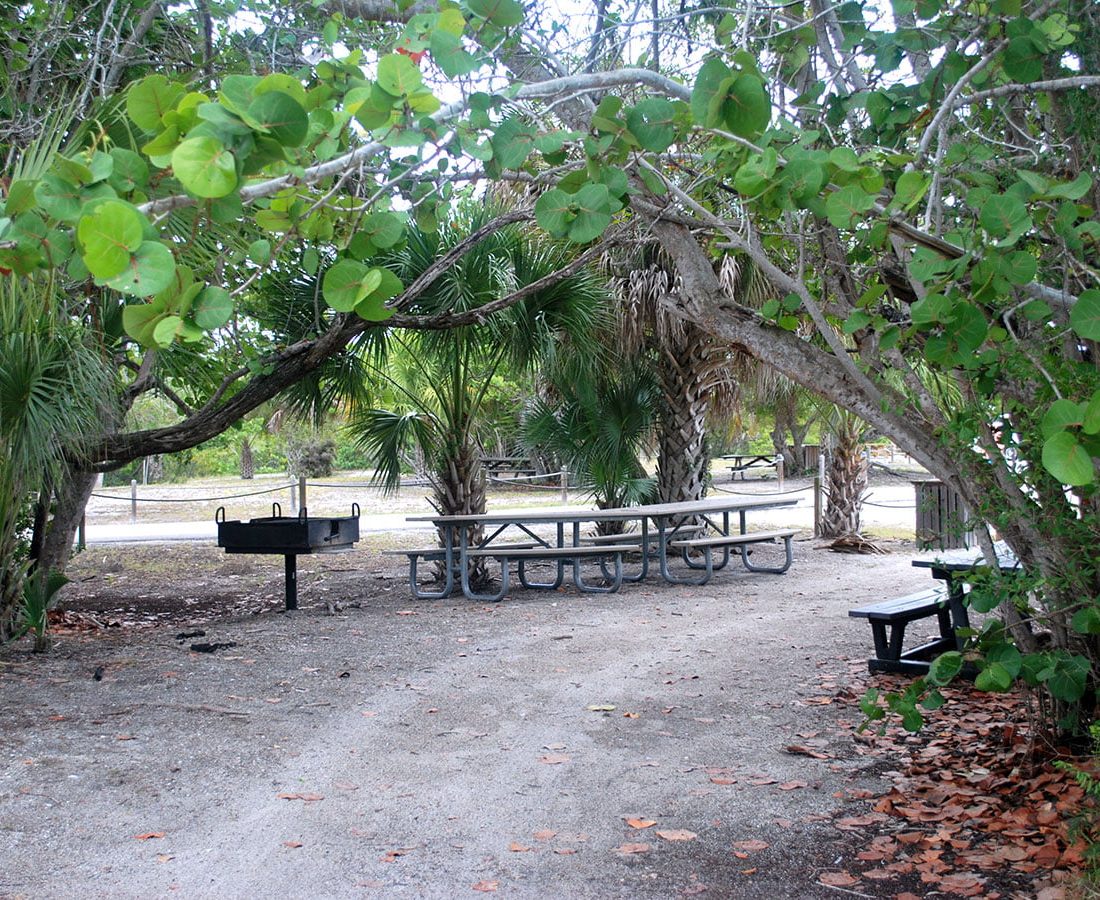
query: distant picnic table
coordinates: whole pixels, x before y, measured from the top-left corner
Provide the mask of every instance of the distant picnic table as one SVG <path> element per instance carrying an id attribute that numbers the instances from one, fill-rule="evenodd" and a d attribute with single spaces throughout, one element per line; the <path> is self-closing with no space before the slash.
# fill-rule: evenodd
<path id="1" fill-rule="evenodd" d="M 489 475 L 493 476 L 508 472 L 519 476 L 531 476 L 537 474 L 537 470 L 532 460 L 525 456 L 483 456 L 479 459 Z"/>
<path id="2" fill-rule="evenodd" d="M 777 469 L 777 457 L 773 454 L 728 454 L 720 458 L 731 462 L 727 467 L 731 472 L 731 480 L 736 480 L 739 473 L 741 480 L 745 480 L 745 472 L 750 469 L 759 468 Z"/>

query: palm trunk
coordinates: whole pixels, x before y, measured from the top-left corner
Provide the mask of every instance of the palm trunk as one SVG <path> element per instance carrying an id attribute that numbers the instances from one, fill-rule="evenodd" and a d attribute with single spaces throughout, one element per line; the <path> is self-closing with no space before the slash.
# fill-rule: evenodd
<path id="1" fill-rule="evenodd" d="M 705 427 L 707 404 L 705 379 L 708 367 L 707 338 L 696 329 L 687 329 L 682 339 L 666 347 L 661 373 L 662 412 L 659 425 L 658 442 L 657 484 L 659 503 L 701 500 L 706 492 L 709 461 L 707 452 Z"/>
<path id="2" fill-rule="evenodd" d="M 63 572 L 71 556 L 76 530 L 84 514 L 86 506 L 98 477 L 98 473 L 67 467 L 55 491 L 53 514 L 48 523 L 41 545 L 41 553 L 36 562 L 37 566 L 48 572 Z"/>
<path id="3" fill-rule="evenodd" d="M 844 416 L 836 431 L 836 441 L 831 456 L 828 474 L 828 501 L 823 516 L 821 537 L 835 538 L 860 534 L 860 518 L 863 495 L 867 488 L 868 476 L 868 467 L 861 440 L 862 422 L 853 416 Z"/>
<path id="4" fill-rule="evenodd" d="M 485 472 L 477 449 L 469 445 L 464 445 L 450 458 L 444 460 L 434 479 L 434 505 L 441 515 L 472 515 L 483 514 L 487 507 L 486 481 Z M 482 588 L 489 580 L 487 565 L 483 559 L 476 559 L 469 564 L 469 576 L 471 584 L 476 588 Z M 477 546 L 484 538 L 484 526 L 467 526 L 465 537 L 468 546 Z M 445 577 L 444 563 L 440 560 L 435 567 L 437 580 L 442 581 Z M 440 529 L 439 534 L 440 547 L 445 545 L 446 534 Z"/>

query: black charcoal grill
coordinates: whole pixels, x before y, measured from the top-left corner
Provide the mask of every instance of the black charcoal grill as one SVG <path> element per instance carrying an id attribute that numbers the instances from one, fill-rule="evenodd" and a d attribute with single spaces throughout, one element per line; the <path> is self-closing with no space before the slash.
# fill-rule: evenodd
<path id="1" fill-rule="evenodd" d="M 297 609 L 297 592 L 296 559 L 301 554 L 341 552 L 351 550 L 359 537 L 359 505 L 352 503 L 352 515 L 347 517 L 309 517 L 306 508 L 302 508 L 297 516 L 283 517 L 279 503 L 273 503 L 271 517 L 255 518 L 248 521 L 226 520 L 224 507 L 217 509 L 218 545 L 230 553 L 283 555 L 285 559 L 285 601 L 287 610 Z"/>

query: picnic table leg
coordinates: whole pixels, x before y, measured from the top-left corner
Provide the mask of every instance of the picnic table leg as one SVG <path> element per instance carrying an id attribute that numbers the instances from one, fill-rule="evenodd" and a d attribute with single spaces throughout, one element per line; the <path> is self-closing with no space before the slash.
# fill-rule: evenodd
<path id="1" fill-rule="evenodd" d="M 667 547 L 668 535 L 663 535 L 662 545 L 666 552 L 662 553 L 660 561 L 660 569 L 662 577 L 671 584 L 703 585 L 709 581 L 713 573 L 713 560 L 710 546 L 703 548 L 705 562 L 702 567 L 692 563 L 691 568 L 696 569 L 702 568 L 706 571 L 698 578 L 684 578 L 673 575 L 668 566 Z"/>
<path id="2" fill-rule="evenodd" d="M 762 572 L 776 574 L 783 574 L 789 569 L 793 561 L 792 537 L 788 535 L 784 537 L 785 561 L 782 565 L 774 567 L 766 566 L 757 566 L 749 563 L 747 548 L 743 546 L 741 547 L 743 564 L 747 570 L 754 572 Z"/>

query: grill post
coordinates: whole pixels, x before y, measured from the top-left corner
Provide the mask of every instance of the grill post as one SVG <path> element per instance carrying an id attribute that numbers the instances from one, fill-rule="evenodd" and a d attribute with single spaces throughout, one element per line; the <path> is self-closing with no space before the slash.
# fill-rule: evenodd
<path id="1" fill-rule="evenodd" d="M 285 606 L 286 610 L 298 610 L 297 595 L 296 554 L 285 554 Z"/>

